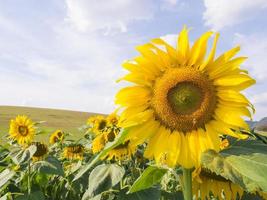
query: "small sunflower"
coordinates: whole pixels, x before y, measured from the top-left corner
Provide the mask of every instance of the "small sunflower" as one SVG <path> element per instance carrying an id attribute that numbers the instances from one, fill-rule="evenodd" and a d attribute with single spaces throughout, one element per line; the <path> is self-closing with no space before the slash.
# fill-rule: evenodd
<path id="1" fill-rule="evenodd" d="M 106 142 L 106 140 L 104 134 L 100 134 L 96 136 L 92 143 L 92 150 L 93 154 L 95 154 L 99 152 L 103 149 L 104 149 Z"/>
<path id="2" fill-rule="evenodd" d="M 214 34 L 210 31 L 204 34 L 190 47 L 188 35 L 188 29 L 184 28 L 179 35 L 177 43 L 177 48 L 174 48 L 161 39 L 154 39 L 150 42 L 136 48 L 142 54 L 122 66 L 131 72 L 127 75 L 119 80 L 131 81 L 134 85 L 122 89 L 117 93 L 115 103 L 119 105 L 122 110 L 119 125 L 123 128 L 131 127 L 126 139 L 130 140 L 140 144 L 147 141 L 148 145 L 145 152 L 145 156 L 151 159 L 155 159 L 158 164 L 164 155 L 168 166 L 172 167 L 178 165 L 188 168 L 200 165 L 200 154 L 208 149 L 220 150 L 220 134 L 230 135 L 239 138 L 244 138 L 248 137 L 233 131 L 233 130 L 244 129 L 249 129 L 248 124 L 244 121 L 243 116 L 251 117 L 252 105 L 240 91 L 252 85 L 256 82 L 248 75 L 247 71 L 240 69 L 240 65 L 247 57 L 241 57 L 233 58 L 240 49 L 240 47 L 233 48 L 215 59 L 215 51 L 219 34 L 215 34 L 213 45 L 211 51 L 207 57 L 205 56 L 208 44 L 208 39 Z"/>
<path id="3" fill-rule="evenodd" d="M 40 142 L 33 142 L 32 145 L 35 145 L 37 149 L 32 158 L 34 162 L 35 161 L 39 161 L 44 159 L 48 152 L 48 150 L 47 145 L 44 144 Z"/>
<path id="4" fill-rule="evenodd" d="M 15 119 L 11 119 L 10 124 L 9 132 L 10 138 L 17 141 L 18 144 L 22 145 L 29 144 L 33 139 L 35 135 L 35 129 L 34 124 L 27 116 L 23 115 L 18 115 Z"/>
<path id="5" fill-rule="evenodd" d="M 107 121 L 105 117 L 101 115 L 97 115 L 99 116 L 93 116 L 88 119 L 87 124 L 91 126 L 90 130 L 97 135 L 98 134 L 102 133 L 105 129 L 107 126 Z"/>
<path id="6" fill-rule="evenodd" d="M 84 147 L 81 145 L 71 145 L 66 147 L 65 146 L 63 154 L 64 158 L 71 160 L 83 160 L 84 152 Z"/>
<path id="7" fill-rule="evenodd" d="M 220 146 L 220 150 L 222 150 L 228 147 L 229 147 L 230 144 L 228 139 L 227 138 L 223 138 L 221 141 Z"/>
<path id="8" fill-rule="evenodd" d="M 114 112 L 115 113 L 111 113 L 111 114 L 107 116 L 106 121 L 107 119 L 107 125 L 110 127 L 116 126 L 118 123 L 119 119 L 118 115 Z"/>
<path id="9" fill-rule="evenodd" d="M 244 191 L 239 185 L 235 184 L 228 180 L 207 170 L 202 169 L 198 179 L 194 179 L 192 184 L 193 188 L 193 195 L 194 195 L 196 199 L 201 198 L 202 200 L 209 199 L 214 199 L 209 195 L 211 194 L 216 198 L 219 200 L 225 199 L 228 200 L 236 200 L 238 195 L 240 200 L 243 195 Z"/>
<path id="10" fill-rule="evenodd" d="M 129 140 L 121 144 L 109 151 L 106 157 L 104 157 L 108 160 L 114 159 L 117 160 L 126 160 L 130 159 L 132 155 L 136 152 L 136 145 L 132 144 Z"/>
<path id="11" fill-rule="evenodd" d="M 50 144 L 54 144 L 58 142 L 63 141 L 64 137 L 64 132 L 61 130 L 57 130 L 52 134 L 51 135 L 49 139 L 49 142 Z"/>

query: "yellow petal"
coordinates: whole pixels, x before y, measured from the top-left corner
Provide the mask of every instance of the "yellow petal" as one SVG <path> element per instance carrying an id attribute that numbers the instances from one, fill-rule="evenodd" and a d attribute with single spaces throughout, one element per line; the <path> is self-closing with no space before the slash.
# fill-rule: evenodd
<path id="1" fill-rule="evenodd" d="M 186 61 L 189 56 L 189 47 L 190 49 L 189 45 L 188 30 L 185 26 L 182 31 L 180 33 L 178 38 L 178 42 L 177 49 L 178 51 Z"/>
<path id="2" fill-rule="evenodd" d="M 202 35 L 194 44 L 191 50 L 190 54 L 190 58 L 188 64 L 190 66 L 194 65 L 198 65 L 198 64 L 202 63 L 202 62 L 204 58 L 206 53 L 207 45 L 208 40 L 213 33 L 209 31 Z"/>

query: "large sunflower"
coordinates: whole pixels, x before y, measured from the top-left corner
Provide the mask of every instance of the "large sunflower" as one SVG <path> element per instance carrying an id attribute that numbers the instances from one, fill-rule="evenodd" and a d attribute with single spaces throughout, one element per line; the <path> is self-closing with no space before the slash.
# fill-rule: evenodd
<path id="1" fill-rule="evenodd" d="M 18 115 L 15 119 L 11 119 L 10 124 L 9 132 L 10 138 L 17 141 L 18 144 L 22 145 L 29 144 L 33 139 L 35 135 L 35 129 L 34 124 L 27 116 L 23 115 Z"/>
<path id="2" fill-rule="evenodd" d="M 245 116 L 251 117 L 251 111 L 252 105 L 240 91 L 255 83 L 245 70 L 240 70 L 240 64 L 247 58 L 243 57 L 233 58 L 240 49 L 240 47 L 236 47 L 226 52 L 215 59 L 215 51 L 218 38 L 218 34 L 215 34 L 214 40 L 210 53 L 206 57 L 206 53 L 208 40 L 214 33 L 210 32 L 203 34 L 190 48 L 188 34 L 188 30 L 184 28 L 179 35 L 177 43 L 177 48 L 174 48 L 161 39 L 154 39 L 150 42 L 136 48 L 142 54 L 130 61 L 124 63 L 122 66 L 131 72 L 121 79 L 134 83 L 134 85 L 121 89 L 116 96 L 115 102 L 123 108 L 121 115 L 121 120 L 119 125 L 124 128 L 131 127 L 127 139 L 134 140 L 138 144 L 148 141 L 148 145 L 145 152 L 145 156 L 149 158 L 154 158 L 158 163 L 164 158 L 169 166 L 174 166 L 179 164 L 186 168 L 190 168 L 194 166 L 199 165 L 201 153 L 208 149 L 214 149 L 218 152 L 220 145 L 219 133 L 221 133 L 244 139 L 244 135 L 236 133 L 232 130 L 245 129 L 249 128 L 242 117 Z"/>

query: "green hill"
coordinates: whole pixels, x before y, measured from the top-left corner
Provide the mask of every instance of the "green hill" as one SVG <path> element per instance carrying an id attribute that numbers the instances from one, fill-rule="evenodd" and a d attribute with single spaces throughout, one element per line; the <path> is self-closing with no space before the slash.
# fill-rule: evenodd
<path id="1" fill-rule="evenodd" d="M 55 109 L 39 108 L 24 107 L 12 106 L 0 106 L 0 144 L 5 140 L 5 136 L 8 132 L 10 119 L 14 118 L 18 115 L 26 115 L 30 117 L 34 122 L 41 121 L 46 121 L 40 125 L 41 129 L 45 130 L 48 134 L 38 136 L 36 140 L 41 140 L 48 141 L 49 134 L 57 129 L 61 129 L 64 131 L 69 132 L 75 136 L 73 137 L 79 137 L 81 136 L 78 130 L 79 127 L 86 123 L 89 116 L 96 114 L 97 113 L 92 113 L 73 111 Z"/>

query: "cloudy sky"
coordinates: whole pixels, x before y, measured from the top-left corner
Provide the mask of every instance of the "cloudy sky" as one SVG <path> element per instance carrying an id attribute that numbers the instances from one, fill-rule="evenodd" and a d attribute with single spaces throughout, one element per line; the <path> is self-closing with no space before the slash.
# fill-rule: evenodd
<path id="1" fill-rule="evenodd" d="M 259 119 L 267 114 L 267 55 L 267 0 L 173 0 L 48 0 L 44 1 L 32 0 L 0 0 L 0 73 L 1 87 L 0 105 L 13 105 L 56 108 L 107 113 L 114 109 L 113 99 L 116 92 L 123 85 L 115 83 L 115 80 L 125 73 L 120 66 L 123 61 L 138 54 L 133 47 L 148 41 L 149 39 L 162 36 L 172 44 L 175 40 L 174 35 L 178 33 L 184 25 L 192 28 L 190 37 L 193 41 L 202 33 L 210 29 L 221 32 L 217 55 L 222 52 L 240 43 L 242 49 L 240 55 L 248 56 L 249 58 L 243 67 L 250 70 L 251 75 L 257 80 L 257 85 L 245 92 L 256 107 L 257 111 L 254 118 Z"/>

